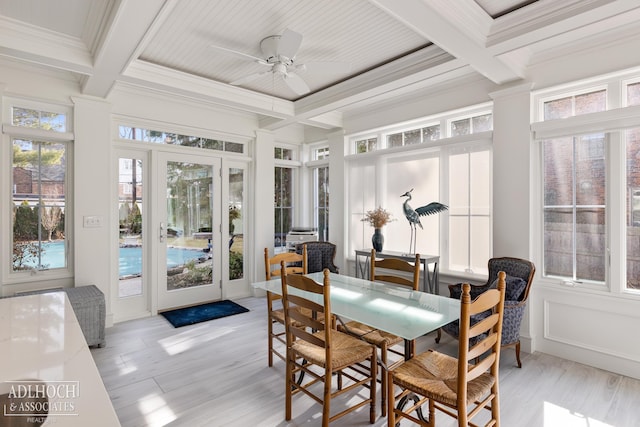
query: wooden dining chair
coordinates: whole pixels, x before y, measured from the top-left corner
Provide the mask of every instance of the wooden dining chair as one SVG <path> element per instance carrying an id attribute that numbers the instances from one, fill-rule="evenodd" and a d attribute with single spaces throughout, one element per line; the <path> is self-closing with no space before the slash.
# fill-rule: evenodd
<path id="1" fill-rule="evenodd" d="M 286 343 L 284 325 L 284 313 L 281 304 L 281 296 L 267 291 L 268 337 L 268 366 L 273 366 L 273 354 L 285 361 L 287 357 L 273 345 L 278 341 L 284 347 Z M 267 280 L 280 277 L 280 272 L 283 262 L 286 273 L 291 274 L 307 274 L 307 257 L 306 248 L 299 254 L 288 252 L 277 254 L 270 258 L 268 248 L 264 248 L 265 276 Z"/>
<path id="2" fill-rule="evenodd" d="M 436 425 L 436 409 L 458 420 L 458 426 L 468 426 L 473 418 L 484 409 L 490 411 L 491 420 L 481 425 L 492 426 L 500 426 L 499 391 L 499 364 L 501 345 L 500 339 L 504 312 L 505 290 L 505 272 L 499 272 L 497 289 L 490 289 L 471 301 L 469 284 L 464 284 L 461 300 L 460 319 L 460 335 L 457 358 L 431 350 L 422 353 L 388 371 L 388 393 L 390 397 L 388 405 L 388 426 L 395 426 L 403 417 L 423 427 L 432 427 Z M 481 321 L 472 325 L 471 316 L 489 311 L 490 314 Z M 426 403 L 428 408 L 428 417 L 423 416 L 422 409 Z M 470 338 L 478 337 L 477 343 L 470 347 Z M 395 395 L 396 387 L 400 387 L 400 392 Z M 471 364 L 472 360 L 478 360 L 477 364 Z"/>
<path id="3" fill-rule="evenodd" d="M 338 329 L 358 337 L 374 345 L 380 349 L 381 379 L 381 404 L 382 416 L 386 416 L 386 403 L 387 393 L 385 369 L 389 369 L 412 356 L 405 353 L 407 346 L 399 346 L 405 342 L 403 338 L 384 331 L 379 330 L 363 323 L 355 321 L 349 321 L 342 325 L 338 324 Z M 414 264 L 397 258 L 387 258 L 376 260 L 375 255 L 375 249 L 371 250 L 369 280 L 388 283 L 418 291 L 420 276 L 420 255 L 416 254 Z M 389 365 L 388 353 L 396 354 L 401 357 Z M 413 342 L 407 348 L 413 348 Z"/>
<path id="4" fill-rule="evenodd" d="M 369 422 L 374 424 L 376 416 L 376 372 L 377 368 L 376 355 L 376 347 L 364 341 L 339 331 L 332 327 L 331 322 L 318 321 L 316 314 L 328 319 L 332 317 L 330 294 L 329 270 L 325 268 L 322 285 L 309 277 L 286 274 L 283 267 L 281 277 L 287 347 L 285 393 L 285 420 L 292 420 L 292 396 L 301 392 L 322 405 L 322 426 L 326 427 L 331 422 L 364 406 L 369 405 Z M 331 415 L 331 405 L 332 399 L 349 392 L 348 407 Z M 368 392 L 366 397 L 362 397 L 363 389 Z M 362 369 L 366 364 L 368 371 Z M 296 376 L 302 380 L 295 381 Z M 337 384 L 333 384 L 334 377 Z"/>

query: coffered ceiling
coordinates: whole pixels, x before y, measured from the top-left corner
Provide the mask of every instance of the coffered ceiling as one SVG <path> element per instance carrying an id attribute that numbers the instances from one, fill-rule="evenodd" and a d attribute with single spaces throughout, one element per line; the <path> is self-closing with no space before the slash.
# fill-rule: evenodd
<path id="1" fill-rule="evenodd" d="M 530 67 L 551 58 L 632 37 L 640 40 L 640 2 L 628 0 L 347 0 L 90 0 L 0 0 L 0 55 L 4 60 L 25 62 L 71 74 L 76 79 L 85 94 L 107 98 L 114 87 L 135 85 L 195 98 L 260 114 L 265 128 L 275 128 L 298 122 L 326 128 L 340 126 L 340 114 L 379 99 L 432 87 L 462 76 L 475 75 L 498 85 L 530 79 Z M 274 53 L 295 52 L 285 68 L 273 70 L 259 44 L 265 37 L 282 35 L 290 49 L 275 47 Z M 288 85 L 296 74 L 303 83 L 297 92 Z"/>

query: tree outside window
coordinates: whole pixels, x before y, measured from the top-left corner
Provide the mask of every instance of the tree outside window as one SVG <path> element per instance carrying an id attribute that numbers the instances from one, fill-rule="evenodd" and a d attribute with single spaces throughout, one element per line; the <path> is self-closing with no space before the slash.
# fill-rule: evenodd
<path id="1" fill-rule="evenodd" d="M 32 269 L 40 269 L 63 268 L 67 265 L 65 245 L 65 220 L 64 213 L 66 201 L 65 194 L 65 179 L 66 173 L 65 144 L 18 139 L 14 139 L 12 154 L 12 180 L 13 186 L 12 199 L 14 210 L 12 218 L 13 238 L 13 248 L 12 271 L 18 271 Z"/>

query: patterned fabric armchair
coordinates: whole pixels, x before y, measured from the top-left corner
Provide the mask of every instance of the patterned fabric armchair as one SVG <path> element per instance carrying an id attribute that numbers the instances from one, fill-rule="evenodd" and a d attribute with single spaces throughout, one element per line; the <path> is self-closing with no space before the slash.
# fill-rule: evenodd
<path id="1" fill-rule="evenodd" d="M 301 254 L 305 244 L 307 247 L 307 263 L 308 273 L 318 272 L 323 271 L 324 268 L 328 268 L 332 273 L 339 273 L 339 268 L 334 264 L 336 253 L 336 245 L 329 242 L 322 242 L 319 241 L 315 242 L 311 242 L 301 243 L 296 245 L 296 253 Z"/>
<path id="2" fill-rule="evenodd" d="M 527 260 L 508 257 L 490 259 L 488 263 L 489 276 L 487 282 L 482 285 L 471 285 L 471 298 L 473 299 L 488 289 L 496 286 L 499 271 L 506 271 L 506 288 L 504 314 L 502 333 L 502 347 L 515 346 L 516 358 L 518 367 L 522 366 L 520 358 L 520 328 L 530 289 L 535 272 L 535 267 L 533 263 Z M 457 320 L 444 326 L 442 330 L 457 338 L 459 329 Z M 449 285 L 450 297 L 460 299 L 462 283 Z M 478 322 L 489 314 L 481 313 L 471 317 Z M 440 340 L 440 330 L 435 342 Z"/>

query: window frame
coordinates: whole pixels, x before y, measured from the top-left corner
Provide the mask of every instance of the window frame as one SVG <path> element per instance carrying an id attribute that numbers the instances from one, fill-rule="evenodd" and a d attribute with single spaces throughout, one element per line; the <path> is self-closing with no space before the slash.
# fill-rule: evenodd
<path id="1" fill-rule="evenodd" d="M 459 138 L 480 137 L 484 134 L 492 133 L 494 129 L 456 136 L 451 135 L 450 123 L 457 120 L 470 119 L 487 114 L 493 114 L 493 102 L 488 102 L 459 109 L 440 113 L 405 122 L 390 125 L 351 134 L 347 137 L 349 142 L 349 155 L 369 155 L 375 152 L 401 150 L 411 146 L 416 149 L 433 146 L 437 147 L 451 143 Z M 404 133 L 420 130 L 420 143 L 404 144 Z M 423 129 L 439 125 L 440 138 L 425 140 Z M 358 152 L 357 145 L 360 141 L 377 140 L 375 149 Z M 402 146 L 388 147 L 388 136 L 402 134 Z"/>
<path id="2" fill-rule="evenodd" d="M 624 134 L 627 129 L 640 127 L 640 105 L 626 106 L 626 88 L 627 84 L 640 82 L 640 68 L 574 82 L 564 85 L 532 92 L 532 173 L 537 177 L 534 181 L 532 211 L 532 239 L 534 256 L 539 260 L 544 260 L 544 216 L 542 210 L 544 203 L 543 151 L 541 142 L 551 138 L 572 137 L 595 133 L 604 133 L 609 143 L 605 146 L 607 161 L 605 207 L 606 211 L 605 230 L 606 251 L 605 258 L 605 279 L 603 285 L 589 282 L 578 282 L 561 277 L 545 276 L 543 262 L 539 261 L 540 281 L 551 286 L 568 287 L 587 293 L 594 293 L 625 298 L 640 298 L 640 291 L 627 287 L 627 208 L 626 199 L 627 195 L 626 140 Z M 557 98 L 593 92 L 604 87 L 607 91 L 606 100 L 606 110 L 558 119 L 544 121 L 544 102 Z"/>
<path id="3" fill-rule="evenodd" d="M 74 135 L 72 131 L 73 127 L 73 107 L 69 105 L 9 97 L 2 97 L 2 146 L 0 150 L 0 157 L 6 165 L 2 172 L 0 197 L 11 202 L 3 204 L 2 221 L 0 225 L 10 238 L 1 247 L 2 258 L 9 263 L 3 269 L 2 280 L 4 285 L 10 285 L 48 280 L 67 280 L 72 278 L 74 273 L 74 264 L 73 253 L 74 241 L 73 234 L 74 216 L 72 182 L 73 184 L 73 149 Z M 12 225 L 13 191 L 13 163 L 12 148 L 14 139 L 22 139 L 43 142 L 50 142 L 65 145 L 65 175 L 64 182 L 65 194 L 64 217 L 66 266 L 62 268 L 44 269 L 32 269 L 20 271 L 14 271 L 12 265 L 13 231 Z M 58 131 L 18 126 L 13 125 L 12 111 L 14 107 L 63 114 L 65 115 L 65 131 Z"/>
<path id="4" fill-rule="evenodd" d="M 347 137 L 350 142 L 352 153 L 344 157 L 349 169 L 351 162 L 360 162 L 378 165 L 381 159 L 397 157 L 410 153 L 418 155 L 429 153 L 439 156 L 440 166 L 440 194 L 438 201 L 448 205 L 449 196 L 448 189 L 448 160 L 442 160 L 449 155 L 458 152 L 468 146 L 471 152 L 482 146 L 490 152 L 490 163 L 493 156 L 492 148 L 493 130 L 452 137 L 442 137 L 442 131 L 448 120 L 464 116 L 469 118 L 488 113 L 492 113 L 492 103 L 473 106 L 417 120 L 406 123 L 351 135 Z M 359 154 L 355 150 L 355 142 L 377 134 L 378 142 L 385 141 L 386 135 L 397 133 L 410 129 L 420 129 L 431 126 L 436 122 L 440 123 L 441 138 L 420 143 L 391 148 L 379 148 L 374 151 Z M 449 220 L 448 215 L 439 215 L 439 235 L 440 273 L 461 278 L 477 279 L 482 276 L 483 271 L 463 271 L 450 269 L 449 244 Z M 365 238 L 371 234 L 365 229 L 353 230 L 350 224 L 347 232 Z M 378 194 L 381 190 L 376 187 L 376 205 L 385 204 L 384 195 Z M 349 236 L 347 253 L 353 253 L 355 248 L 351 248 L 353 238 Z M 492 237 L 490 237 L 488 258 L 492 256 L 493 246 Z M 489 207 L 490 211 L 489 218 L 492 223 L 493 214 L 491 198 Z M 488 181 L 490 195 L 493 187 L 492 180 L 489 176 Z M 351 214 L 348 220 L 348 224 L 356 223 Z M 346 195 L 347 199 L 351 201 L 350 186 Z M 405 221 L 405 218 L 398 218 L 399 221 Z M 367 207 L 362 206 L 364 213 Z M 469 239 L 467 246 L 471 245 Z"/>
<path id="5" fill-rule="evenodd" d="M 300 148 L 296 145 L 277 142 L 274 147 L 274 178 L 278 168 L 282 168 L 291 169 L 292 173 L 291 178 L 291 216 L 292 222 L 291 227 L 295 226 L 298 219 L 299 210 L 298 203 L 299 198 L 298 193 L 300 186 L 299 184 L 301 163 L 298 159 L 300 158 Z M 279 246 L 275 244 L 276 234 L 276 229 L 273 230 L 274 240 L 274 253 L 286 251 L 286 235 L 288 231 L 283 233 L 282 239 Z M 276 149 L 283 149 L 291 151 L 292 156 L 291 160 L 276 158 Z M 275 205 L 275 186 L 274 189 L 274 228 L 275 224 L 276 210 L 282 208 Z"/>

